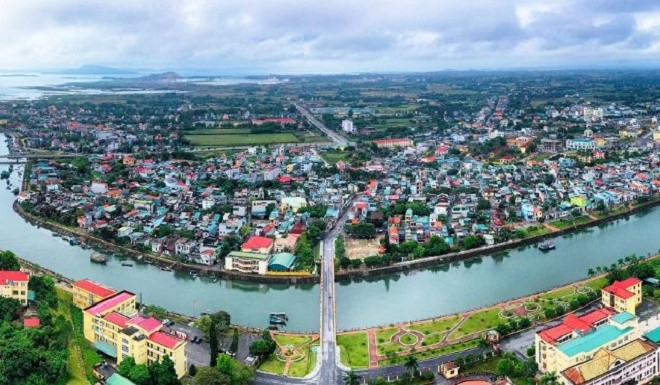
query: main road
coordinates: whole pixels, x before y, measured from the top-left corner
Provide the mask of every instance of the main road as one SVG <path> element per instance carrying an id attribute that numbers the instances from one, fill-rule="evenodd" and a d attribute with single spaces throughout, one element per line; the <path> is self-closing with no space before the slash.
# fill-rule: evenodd
<path id="1" fill-rule="evenodd" d="M 328 128 L 309 111 L 301 105 L 295 102 L 294 105 L 301 115 L 302 115 L 312 124 L 317 128 L 324 133 L 336 143 L 348 143 L 348 139 L 344 137 L 336 132 Z"/>

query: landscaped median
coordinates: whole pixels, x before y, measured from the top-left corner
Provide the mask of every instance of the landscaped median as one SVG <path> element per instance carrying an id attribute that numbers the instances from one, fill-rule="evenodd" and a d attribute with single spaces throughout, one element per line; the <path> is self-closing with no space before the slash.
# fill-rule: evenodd
<path id="1" fill-rule="evenodd" d="M 362 330 L 342 332 L 337 337 L 337 344 L 340 350 L 342 364 L 353 369 L 364 369 L 403 363 L 406 356 L 414 354 L 420 359 L 449 354 L 478 347 L 482 343 L 482 338 L 487 331 L 496 330 L 504 334 L 529 327 L 535 322 L 543 322 L 578 308 L 598 298 L 599 290 L 607 285 L 607 277 L 599 276 L 540 293 L 516 299 L 489 307 L 433 319 L 403 323 Z"/>
<path id="2" fill-rule="evenodd" d="M 285 333 L 272 333 L 272 336 L 277 345 L 276 351 L 265 361 L 259 366 L 259 370 L 265 372 L 292 377 L 302 378 L 313 371 L 316 364 L 317 356 L 317 350 L 319 346 L 319 339 L 318 335 L 291 334 Z"/>

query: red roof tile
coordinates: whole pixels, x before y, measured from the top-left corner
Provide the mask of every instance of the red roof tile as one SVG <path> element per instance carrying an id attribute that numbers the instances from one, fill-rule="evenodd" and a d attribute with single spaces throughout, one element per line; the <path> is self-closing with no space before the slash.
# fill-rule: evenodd
<path id="1" fill-rule="evenodd" d="M 123 328 L 126 327 L 126 324 L 129 319 L 129 318 L 118 313 L 114 312 L 111 312 L 103 318 L 107 321 Z"/>
<path id="2" fill-rule="evenodd" d="M 168 348 L 171 349 L 175 348 L 181 341 L 175 337 L 166 333 L 158 331 L 154 333 L 149 336 L 149 340 L 155 343 Z"/>
<path id="3" fill-rule="evenodd" d="M 616 281 L 610 285 L 604 288 L 603 290 L 616 296 L 623 299 L 628 299 L 634 296 L 634 293 L 626 290 L 633 286 L 641 283 L 641 281 L 635 277 L 631 277 L 623 281 Z"/>
<path id="4" fill-rule="evenodd" d="M 273 242 L 273 240 L 269 238 L 265 237 L 255 236 L 251 236 L 242 246 L 242 248 L 250 249 L 254 249 L 267 248 L 271 246 Z"/>
<path id="5" fill-rule="evenodd" d="M 38 318 L 25 318 L 23 322 L 24 327 L 39 327 L 40 325 L 40 319 Z"/>
<path id="6" fill-rule="evenodd" d="M 135 297 L 135 294 L 131 293 L 127 291 L 122 291 L 95 304 L 84 310 L 93 315 L 96 315 L 104 313 L 123 302 Z"/>
<path id="7" fill-rule="evenodd" d="M 127 324 L 133 325 L 139 327 L 144 330 L 148 333 L 152 333 L 153 332 L 162 326 L 161 322 L 157 318 L 151 317 L 145 318 L 141 316 L 137 316 L 129 320 Z"/>
<path id="8" fill-rule="evenodd" d="M 0 283 L 1 285 L 5 285 L 8 281 L 15 281 L 22 282 L 30 280 L 28 274 L 20 271 L 0 271 Z"/>
<path id="9" fill-rule="evenodd" d="M 108 288 L 88 279 L 83 279 L 73 283 L 73 286 L 78 287 L 100 297 L 105 298 L 110 296 L 116 293 L 116 291 L 112 289 Z"/>

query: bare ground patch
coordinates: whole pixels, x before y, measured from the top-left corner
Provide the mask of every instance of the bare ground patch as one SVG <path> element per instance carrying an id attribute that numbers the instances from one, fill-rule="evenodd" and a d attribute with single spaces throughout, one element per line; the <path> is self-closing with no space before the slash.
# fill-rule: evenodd
<path id="1" fill-rule="evenodd" d="M 346 238 L 345 240 L 346 256 L 350 259 L 363 259 L 370 256 L 377 255 L 379 251 L 380 245 L 380 241 L 383 237 L 379 237 L 375 239 L 358 239 Z"/>

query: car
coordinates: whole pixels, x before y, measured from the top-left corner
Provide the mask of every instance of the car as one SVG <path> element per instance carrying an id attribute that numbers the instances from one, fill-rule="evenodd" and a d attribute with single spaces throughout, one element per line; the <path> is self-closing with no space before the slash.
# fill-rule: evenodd
<path id="1" fill-rule="evenodd" d="M 195 336 L 194 339 L 195 340 L 194 343 L 199 344 L 202 342 L 202 338 L 198 337 L 199 336 Z"/>
<path id="2" fill-rule="evenodd" d="M 170 322 L 172 322 L 168 319 L 166 319 L 162 321 L 163 325 L 168 326 L 170 326 Z"/>

